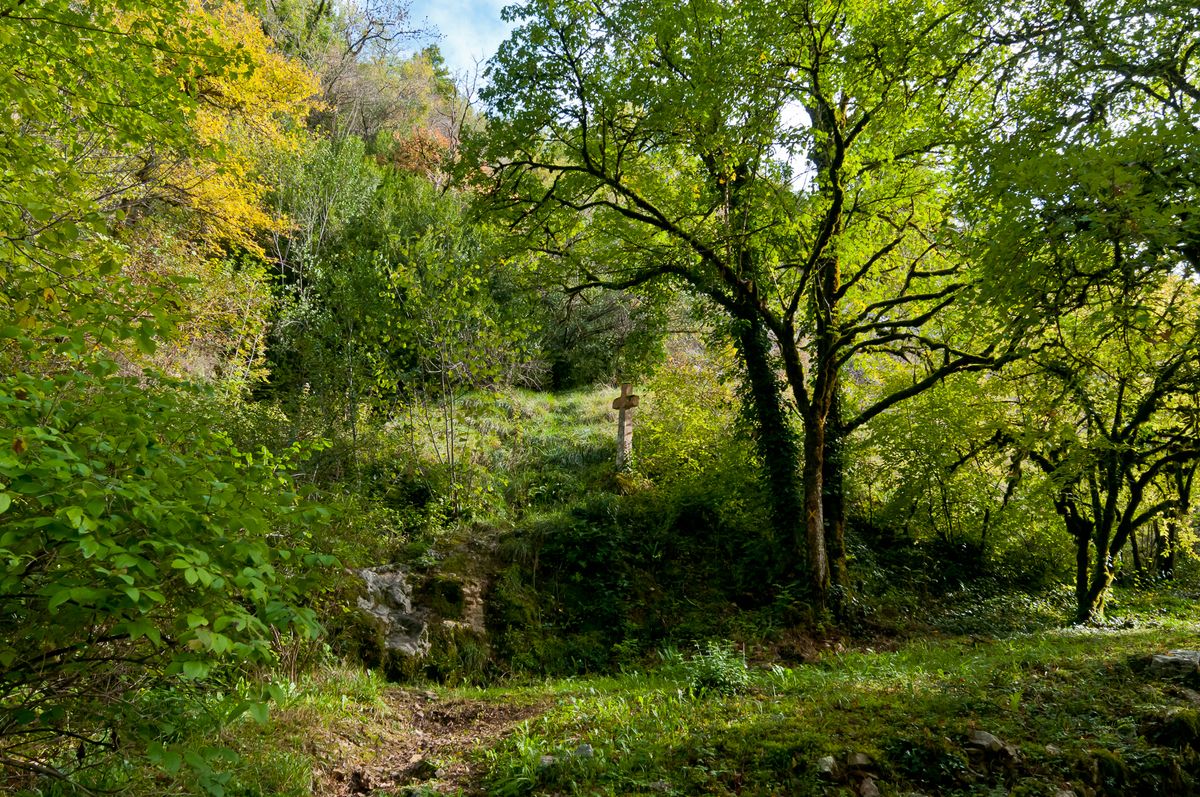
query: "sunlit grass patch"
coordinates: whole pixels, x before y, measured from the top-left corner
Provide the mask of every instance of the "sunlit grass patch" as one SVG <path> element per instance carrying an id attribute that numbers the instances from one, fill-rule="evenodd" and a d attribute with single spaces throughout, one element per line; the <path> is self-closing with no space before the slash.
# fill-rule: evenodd
<path id="1" fill-rule="evenodd" d="M 1187 794 L 1198 766 L 1191 748 L 1157 744 L 1145 729 L 1188 702 L 1176 686 L 1153 681 L 1140 672 L 1138 663 L 1154 652 L 1195 643 L 1196 625 L 1171 629 L 1070 629 L 996 640 L 923 640 L 890 653 L 852 652 L 826 655 L 816 664 L 756 670 L 746 694 L 696 693 L 679 670 L 595 680 L 557 681 L 545 688 L 557 696 L 553 708 L 487 754 L 489 794 L 827 794 L 837 790 L 817 770 L 823 755 L 844 762 L 851 753 L 865 754 L 873 763 L 875 777 L 897 791 L 932 788 L 938 794 L 987 794 L 1020 788 L 1026 794 L 1053 794 L 1054 784 L 1077 783 L 1080 793 L 1118 794 L 1160 783 L 1174 783 Z M 968 742 L 972 731 L 987 731 L 1017 752 L 1009 765 L 986 759 Z"/>

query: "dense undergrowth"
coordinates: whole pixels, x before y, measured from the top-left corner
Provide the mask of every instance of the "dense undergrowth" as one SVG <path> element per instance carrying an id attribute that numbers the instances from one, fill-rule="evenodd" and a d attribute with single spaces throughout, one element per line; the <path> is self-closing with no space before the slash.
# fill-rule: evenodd
<path id="1" fill-rule="evenodd" d="M 331 530 L 313 545 L 342 562 L 309 598 L 328 630 L 323 641 L 278 638 L 275 669 L 218 668 L 193 689 L 151 685 L 131 700 L 133 713 L 169 718 L 157 736 L 126 741 L 147 751 L 147 760 L 86 749 L 77 789 L 33 776 L 7 784 L 17 794 L 61 795 L 116 789 L 130 794 L 343 795 L 356 771 L 377 795 L 457 792 L 499 794 L 832 794 L 858 788 L 868 776 L 887 793 L 964 794 L 1123 794 L 1155 789 L 1181 795 L 1195 792 L 1198 696 L 1187 683 L 1153 680 L 1141 670 L 1150 653 L 1195 645 L 1194 576 L 1187 571 L 1154 589 L 1117 589 L 1106 627 L 1061 631 L 1072 609 L 1072 592 L 1053 580 L 1004 583 L 1013 571 L 1002 561 L 952 561 L 937 540 L 900 539 L 887 546 L 855 540 L 858 582 L 837 621 L 811 614 L 791 585 L 775 582 L 759 487 L 736 469 L 747 453 L 719 399 L 691 421 L 709 445 L 691 446 L 676 403 L 651 393 L 641 411 L 638 470 L 615 473 L 608 391 L 548 395 L 514 391 L 466 398 L 459 404 L 458 469 L 453 478 L 433 447 L 401 426 L 371 428 L 356 450 L 344 440 L 315 453 L 314 469 L 355 467 L 355 479 L 317 481 L 319 495 L 331 508 Z M 403 672 L 381 668 L 355 636 L 348 569 L 397 562 L 432 577 L 466 567 L 489 578 L 489 639 L 440 638 L 427 660 Z M 486 733 L 467 723 L 421 777 L 400 776 L 412 762 L 393 762 L 396 750 L 422 750 L 436 705 L 463 706 L 496 718 Z M 283 414 L 261 409 L 252 417 L 230 420 L 244 439 L 268 437 Z M 986 731 L 1004 742 L 1000 753 L 981 752 L 970 744 L 971 731 Z M 458 478 L 464 502 L 456 512 L 445 502 Z M 387 683 L 383 672 L 421 684 L 417 691 Z"/>
<path id="2" fill-rule="evenodd" d="M 1159 594 L 1152 611 L 1143 596 L 1121 593 L 1125 610 L 1115 627 L 1041 630 L 998 637 L 929 634 L 906 641 L 833 638 L 817 641 L 807 662 L 784 665 L 728 644 L 659 650 L 643 664 L 611 675 L 522 680 L 484 687 L 416 689 L 391 685 L 376 674 L 345 665 L 325 664 L 281 689 L 270 715 L 222 724 L 221 717 L 251 687 L 246 681 L 190 698 L 172 692 L 149 692 L 140 699 L 144 710 L 167 713 L 174 718 L 162 747 L 163 767 L 157 771 L 113 763 L 87 774 L 94 785 L 133 794 L 218 792 L 233 796 L 342 794 L 354 772 L 385 772 L 390 750 L 423 749 L 419 721 L 405 707 L 413 696 L 432 715 L 439 706 L 480 705 L 512 717 L 502 735 L 470 734 L 454 749 L 440 749 L 434 775 L 402 785 L 376 773 L 374 794 L 677 794 L 847 794 L 869 776 L 886 794 L 1021 795 L 1165 793 L 1175 795 L 1200 794 L 1200 698 L 1193 682 L 1156 678 L 1145 669 L 1150 654 L 1194 645 L 1199 631 L 1184 593 Z M 990 752 L 971 742 L 974 730 L 994 735 L 1003 746 Z M 993 602 L 978 612 L 996 619 L 1014 609 Z M 22 794 L 69 794 L 50 783 Z M 822 772 L 826 756 L 834 760 L 832 772 Z"/>

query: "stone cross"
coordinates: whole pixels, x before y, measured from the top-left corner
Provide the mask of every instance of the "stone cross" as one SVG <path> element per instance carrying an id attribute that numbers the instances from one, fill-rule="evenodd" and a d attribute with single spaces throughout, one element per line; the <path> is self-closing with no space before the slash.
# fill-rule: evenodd
<path id="1" fill-rule="evenodd" d="M 631 458 L 633 429 L 632 418 L 632 409 L 638 406 L 639 396 L 631 393 L 631 384 L 624 382 L 621 386 L 621 395 L 612 401 L 612 408 L 619 410 L 617 444 L 617 470 L 624 470 L 630 468 Z"/>

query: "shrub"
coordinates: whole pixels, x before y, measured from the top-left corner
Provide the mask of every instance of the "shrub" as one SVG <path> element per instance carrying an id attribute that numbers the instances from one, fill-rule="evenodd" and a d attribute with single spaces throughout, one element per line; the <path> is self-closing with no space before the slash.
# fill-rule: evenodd
<path id="1" fill-rule="evenodd" d="M 732 643 L 709 640 L 702 645 L 697 645 L 697 652 L 684 664 L 684 672 L 687 677 L 691 691 L 697 695 L 713 694 L 722 695 L 731 695 L 747 690 L 752 680 L 744 656 L 737 652 Z"/>
<path id="2" fill-rule="evenodd" d="M 271 642 L 276 630 L 314 636 L 318 629 L 313 612 L 300 606 L 311 574 L 334 560 L 313 553 L 309 542 L 326 513 L 296 493 L 290 475 L 303 452 L 297 446 L 283 456 L 239 451 L 224 434 L 204 394 L 190 388 L 114 377 L 111 365 L 101 365 L 55 377 L 13 376 L 0 382 L 0 606 L 0 734 L 9 762 L 35 770 L 75 763 L 77 744 L 91 750 L 116 749 L 114 725 L 140 689 L 168 680 L 199 681 L 219 662 L 273 661 Z"/>

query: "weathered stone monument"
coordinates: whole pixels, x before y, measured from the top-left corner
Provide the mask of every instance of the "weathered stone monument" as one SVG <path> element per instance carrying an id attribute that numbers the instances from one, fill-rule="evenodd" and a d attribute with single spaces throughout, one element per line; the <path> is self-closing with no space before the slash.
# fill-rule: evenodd
<path id="1" fill-rule="evenodd" d="M 617 459 L 616 463 L 618 470 L 627 470 L 631 465 L 632 439 L 633 434 L 632 409 L 638 406 L 639 396 L 631 393 L 631 384 L 624 382 L 621 386 L 621 395 L 612 401 L 612 407 L 618 411 Z"/>

